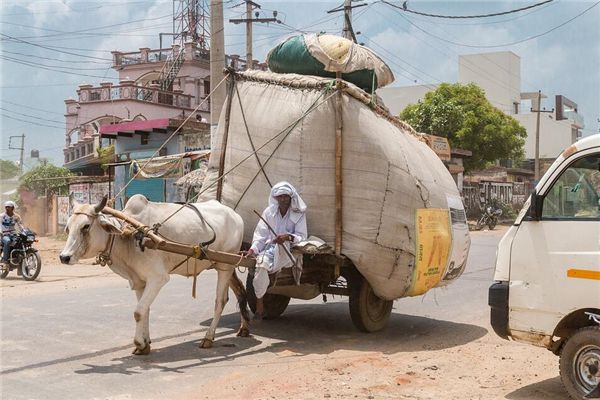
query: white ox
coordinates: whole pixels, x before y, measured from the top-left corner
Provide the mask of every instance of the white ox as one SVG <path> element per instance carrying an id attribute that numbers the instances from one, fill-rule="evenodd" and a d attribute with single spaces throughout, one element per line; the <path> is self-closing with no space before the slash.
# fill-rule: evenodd
<path id="1" fill-rule="evenodd" d="M 143 252 L 133 238 L 124 239 L 119 236 L 121 223 L 118 219 L 100 213 L 106 204 L 106 196 L 101 203 L 94 205 L 72 203 L 73 214 L 68 220 L 66 230 L 68 234 L 67 242 L 59 257 L 63 264 L 74 264 L 80 259 L 96 257 L 100 253 L 109 250 L 111 262 L 110 268 L 116 273 L 129 281 L 131 288 L 135 290 L 138 301 L 134 314 L 136 329 L 134 340 L 135 347 L 133 354 L 142 355 L 150 353 L 149 315 L 150 307 L 160 290 L 169 280 L 169 273 L 192 277 L 194 273 L 194 259 L 190 259 L 188 264 L 185 256 L 146 248 Z M 184 207 L 169 219 L 158 231 L 165 238 L 182 243 L 195 245 L 215 239 L 208 248 L 231 253 L 239 253 L 243 232 L 243 220 L 234 210 L 213 200 L 208 202 L 192 204 L 199 210 L 206 224 L 192 208 Z M 218 276 L 214 316 L 210 327 L 199 347 L 207 348 L 212 346 L 217 325 L 224 307 L 228 300 L 228 288 L 231 287 L 237 297 L 241 315 L 241 325 L 237 336 L 249 336 L 248 312 L 245 290 L 232 265 L 216 263 L 213 267 L 217 270 Z M 128 202 L 123 212 L 150 227 L 162 221 L 182 206 L 170 203 L 155 203 L 148 201 L 143 195 L 134 195 Z M 207 269 L 213 265 L 209 260 L 197 261 L 197 273 Z M 113 244 L 110 250 L 109 239 L 111 234 L 115 235 Z"/>

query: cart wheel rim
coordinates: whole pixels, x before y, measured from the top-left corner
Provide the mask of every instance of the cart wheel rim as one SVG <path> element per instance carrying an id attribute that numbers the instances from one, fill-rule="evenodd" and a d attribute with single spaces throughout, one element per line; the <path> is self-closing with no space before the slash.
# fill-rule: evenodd
<path id="1" fill-rule="evenodd" d="M 600 384 L 600 346 L 588 345 L 579 350 L 573 360 L 573 372 L 578 385 L 587 392 L 589 392 Z"/>
<path id="2" fill-rule="evenodd" d="M 387 316 L 388 301 L 384 300 L 380 298 L 370 289 L 367 296 L 367 305 L 366 310 L 369 317 L 372 321 L 379 321 Z"/>

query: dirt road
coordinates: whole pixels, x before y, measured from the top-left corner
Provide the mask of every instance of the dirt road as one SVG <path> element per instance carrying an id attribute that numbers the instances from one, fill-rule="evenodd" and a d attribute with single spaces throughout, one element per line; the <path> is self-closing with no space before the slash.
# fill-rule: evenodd
<path id="1" fill-rule="evenodd" d="M 174 278 L 163 290 L 152 310 L 151 325 L 154 352 L 148 357 L 134 357 L 128 353 L 132 349 L 134 294 L 128 290 L 126 282 L 105 268 L 90 265 L 62 266 L 56 262 L 63 242 L 42 237 L 40 244 L 44 265 L 39 282 L 24 282 L 13 273 L 0 283 L 2 304 L 2 344 L 1 397 L 8 399 L 305 399 L 542 399 L 559 400 L 567 397 L 558 377 L 558 359 L 546 350 L 502 340 L 493 333 L 488 321 L 487 290 L 492 278 L 495 247 L 503 231 L 474 232 L 469 264 L 459 281 L 445 289 L 437 289 L 424 297 L 396 300 L 390 323 L 384 332 L 365 335 L 354 330 L 348 315 L 346 299 L 329 297 L 326 305 L 319 298 L 312 301 L 292 301 L 282 318 L 253 326 L 251 338 L 234 337 L 240 318 L 231 301 L 226 309 L 213 350 L 201 350 L 196 347 L 212 317 L 215 277 L 209 272 L 198 281 L 199 301 L 190 299 L 191 280 Z M 33 332 L 29 338 L 22 332 Z"/>

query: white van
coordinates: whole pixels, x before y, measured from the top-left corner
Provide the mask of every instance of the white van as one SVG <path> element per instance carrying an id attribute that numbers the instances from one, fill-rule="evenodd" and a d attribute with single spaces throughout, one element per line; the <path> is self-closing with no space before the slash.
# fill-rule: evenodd
<path id="1" fill-rule="evenodd" d="M 545 347 L 560 357 L 560 373 L 562 381 L 571 397 L 577 399 L 600 397 L 600 370 L 600 133 L 581 140 L 564 150 L 541 179 L 513 225 L 504 236 L 498 246 L 494 283 L 489 290 L 489 304 L 491 308 L 491 324 L 496 333 L 503 338 Z"/>

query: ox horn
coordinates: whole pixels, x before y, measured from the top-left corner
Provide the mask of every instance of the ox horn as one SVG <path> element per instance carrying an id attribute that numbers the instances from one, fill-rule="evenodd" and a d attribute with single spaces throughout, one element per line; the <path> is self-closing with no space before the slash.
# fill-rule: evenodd
<path id="1" fill-rule="evenodd" d="M 108 197 L 106 194 L 99 203 L 94 206 L 94 211 L 97 213 L 101 212 L 103 210 L 107 203 Z"/>

